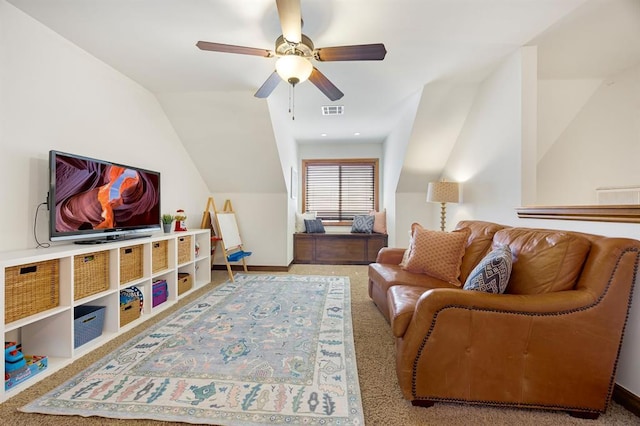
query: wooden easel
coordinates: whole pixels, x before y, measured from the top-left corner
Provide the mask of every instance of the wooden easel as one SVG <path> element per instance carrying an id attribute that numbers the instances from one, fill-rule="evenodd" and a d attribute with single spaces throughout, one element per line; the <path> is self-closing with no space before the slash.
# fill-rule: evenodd
<path id="1" fill-rule="evenodd" d="M 209 197 L 203 215 L 200 228 L 203 229 L 211 229 L 211 250 L 210 254 L 211 264 L 211 268 L 213 268 L 214 262 L 215 252 L 218 244 L 221 240 L 217 233 L 212 221 L 211 214 L 212 210 L 215 216 L 215 205 L 212 197 Z"/>
<path id="2" fill-rule="evenodd" d="M 238 228 L 235 214 L 230 200 L 226 200 L 222 211 L 217 210 L 213 197 L 209 197 L 206 208 L 205 214 L 203 217 L 203 225 L 208 215 L 210 220 L 209 208 L 213 208 L 215 221 L 215 227 L 218 231 L 218 239 L 215 243 L 220 243 L 230 280 L 234 283 L 234 279 L 231 267 L 230 262 L 242 261 L 244 271 L 248 272 L 245 258 L 253 254 L 244 250 Z"/>

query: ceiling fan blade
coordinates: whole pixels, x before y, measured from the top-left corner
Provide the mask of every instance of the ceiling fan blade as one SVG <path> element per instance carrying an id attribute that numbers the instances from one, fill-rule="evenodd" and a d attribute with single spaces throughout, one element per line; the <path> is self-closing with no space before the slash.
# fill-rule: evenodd
<path id="1" fill-rule="evenodd" d="M 347 46 L 343 46 L 323 48 L 319 48 L 314 51 L 315 58 L 320 61 L 334 61 L 383 60 L 387 52 L 385 46 L 381 42 L 376 44 L 357 45 Z"/>
<path id="2" fill-rule="evenodd" d="M 332 101 L 335 101 L 343 97 L 344 95 L 340 90 L 323 75 L 318 69 L 314 67 L 309 79 L 312 83 Z"/>
<path id="3" fill-rule="evenodd" d="M 301 15 L 300 0 L 276 0 L 277 8 L 282 29 L 283 36 L 285 40 L 294 43 L 300 43 L 302 39 L 301 34 L 301 25 L 302 27 Z"/>
<path id="4" fill-rule="evenodd" d="M 240 54 L 268 57 L 274 56 L 272 52 L 268 50 L 264 49 L 255 48 L 240 46 L 216 43 L 209 42 L 203 41 L 199 41 L 195 44 L 199 49 L 203 50 L 220 52 Z"/>
<path id="5" fill-rule="evenodd" d="M 281 79 L 275 70 L 263 84 L 254 95 L 255 97 L 260 98 L 265 98 L 269 96 L 279 83 Z"/>

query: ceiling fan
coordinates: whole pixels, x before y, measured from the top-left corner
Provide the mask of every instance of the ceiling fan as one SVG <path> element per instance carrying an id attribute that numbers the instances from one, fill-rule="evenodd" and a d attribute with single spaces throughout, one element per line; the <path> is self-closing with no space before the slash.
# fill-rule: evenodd
<path id="1" fill-rule="evenodd" d="M 260 56 L 268 58 L 279 57 L 275 64 L 276 69 L 257 91 L 254 96 L 261 98 L 267 98 L 282 79 L 294 86 L 308 79 L 323 93 L 332 101 L 342 98 L 344 94 L 316 68 L 312 64 L 309 60 L 314 59 L 318 61 L 344 61 L 383 60 L 387 52 L 383 43 L 319 48 L 315 48 L 311 39 L 302 33 L 302 24 L 300 4 L 300 0 L 276 0 L 277 9 L 283 34 L 276 39 L 274 50 L 270 50 L 202 41 L 197 41 L 196 46 L 202 50 Z"/>

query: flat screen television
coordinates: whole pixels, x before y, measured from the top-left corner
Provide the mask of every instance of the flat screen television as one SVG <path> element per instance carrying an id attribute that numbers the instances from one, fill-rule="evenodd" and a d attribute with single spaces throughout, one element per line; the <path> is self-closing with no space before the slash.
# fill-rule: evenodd
<path id="1" fill-rule="evenodd" d="M 66 240 L 74 240 L 78 243 L 98 243 L 145 235 L 160 230 L 161 213 L 160 198 L 160 173 L 139 168 L 52 150 L 49 154 L 50 183 L 49 194 L 49 210 L 50 214 L 49 227 L 51 241 Z"/>

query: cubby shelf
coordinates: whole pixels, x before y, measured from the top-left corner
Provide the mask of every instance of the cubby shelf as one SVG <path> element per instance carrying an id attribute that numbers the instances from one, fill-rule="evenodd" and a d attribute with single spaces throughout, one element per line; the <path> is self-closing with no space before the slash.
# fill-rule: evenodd
<path id="1" fill-rule="evenodd" d="M 18 342 L 22 344 L 23 353 L 33 355 L 45 355 L 48 359 L 48 369 L 5 391 L 4 384 L 0 389 L 0 403 L 60 369 L 87 353 L 166 309 L 196 289 L 211 283 L 210 230 L 193 230 L 166 234 L 160 233 L 144 238 L 124 240 L 100 245 L 78 245 L 72 244 L 58 245 L 51 248 L 0 253 L 0 266 L 3 272 L 0 276 L 0 307 L 3 313 L 0 324 L 5 341 Z M 59 301 L 58 306 L 32 315 L 5 323 L 7 303 L 5 281 L 8 268 L 53 260 L 58 261 L 58 285 Z M 96 293 L 74 300 L 75 258 L 108 252 L 108 285 L 106 289 L 99 288 Z M 82 305 L 93 305 L 106 306 L 102 335 L 74 349 L 74 308 Z M 144 297 L 143 310 L 139 318 L 121 327 L 120 322 L 120 290 L 132 286 L 139 288 Z M 127 282 L 121 282 L 121 253 L 128 253 L 127 248 L 133 248 L 142 263 L 141 276 L 135 276 Z M 152 308 L 152 283 L 160 279 L 167 281 L 168 295 L 167 301 Z M 178 295 L 178 273 L 187 273 L 191 275 L 192 288 Z M 4 365 L 4 350 L 2 357 Z"/>

